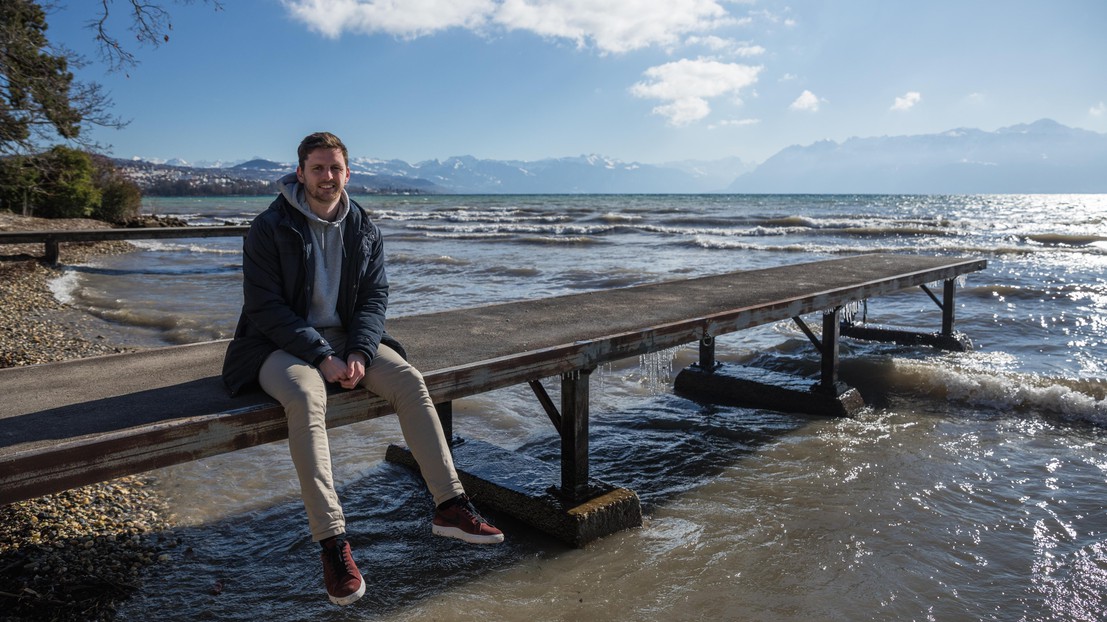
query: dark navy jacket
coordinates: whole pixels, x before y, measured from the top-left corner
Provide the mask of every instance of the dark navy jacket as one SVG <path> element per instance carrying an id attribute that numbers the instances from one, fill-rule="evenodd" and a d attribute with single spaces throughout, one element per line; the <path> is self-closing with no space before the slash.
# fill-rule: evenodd
<path id="1" fill-rule="evenodd" d="M 338 303 L 338 313 L 347 336 L 347 352 L 336 353 L 318 331 L 306 322 L 314 278 L 314 260 L 311 236 L 305 216 L 281 195 L 263 213 L 255 218 L 245 239 L 243 261 L 244 303 L 234 337 L 228 346 L 223 365 L 223 381 L 233 396 L 256 382 L 261 365 L 274 350 L 282 349 L 315 366 L 330 354 L 345 359 L 349 351 L 360 351 L 372 362 L 382 341 L 402 354 L 400 344 L 386 334 L 384 329 L 388 290 L 380 231 L 361 207 L 352 201 L 343 226 L 344 257 Z"/>

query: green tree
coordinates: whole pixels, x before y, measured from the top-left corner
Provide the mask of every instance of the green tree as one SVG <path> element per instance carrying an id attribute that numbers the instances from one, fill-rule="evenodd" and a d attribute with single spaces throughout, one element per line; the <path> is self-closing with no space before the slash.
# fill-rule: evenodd
<path id="1" fill-rule="evenodd" d="M 93 161 L 96 171 L 95 183 L 101 192 L 101 200 L 99 208 L 93 212 L 92 217 L 114 223 L 121 223 L 138 216 L 141 208 L 142 192 L 136 184 L 123 176 L 108 158 L 101 156 L 94 156 Z"/>
<path id="2" fill-rule="evenodd" d="M 40 201 L 35 211 L 35 215 L 50 218 L 79 218 L 90 217 L 100 208 L 102 194 L 94 181 L 96 170 L 91 156 L 85 152 L 63 146 L 56 146 L 41 156 L 44 165 L 42 171 L 42 188 Z"/>
<path id="3" fill-rule="evenodd" d="M 34 158 L 29 156 L 0 157 L 0 208 L 27 216 L 33 215 L 34 206 L 38 204 L 41 193 L 41 179 L 40 170 Z"/>

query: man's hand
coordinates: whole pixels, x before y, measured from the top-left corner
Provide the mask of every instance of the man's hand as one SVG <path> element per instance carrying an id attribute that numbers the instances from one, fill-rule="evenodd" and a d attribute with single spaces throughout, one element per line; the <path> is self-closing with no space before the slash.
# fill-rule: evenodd
<path id="1" fill-rule="evenodd" d="M 319 369 L 322 374 L 325 381 L 333 383 L 338 383 L 344 386 L 343 382 L 349 373 L 346 365 L 342 360 L 332 356 L 327 356 L 319 365 Z"/>
<path id="2" fill-rule="evenodd" d="M 348 355 L 346 368 L 347 370 L 347 380 L 342 383 L 343 388 L 351 389 L 358 385 L 365 376 L 365 370 L 366 358 L 364 354 L 360 352 L 354 351 Z"/>
<path id="3" fill-rule="evenodd" d="M 336 383 L 346 389 L 354 389 L 365 376 L 365 355 L 359 352 L 350 352 L 346 363 L 332 355 L 327 357 L 319 364 L 319 370 L 327 382 Z"/>

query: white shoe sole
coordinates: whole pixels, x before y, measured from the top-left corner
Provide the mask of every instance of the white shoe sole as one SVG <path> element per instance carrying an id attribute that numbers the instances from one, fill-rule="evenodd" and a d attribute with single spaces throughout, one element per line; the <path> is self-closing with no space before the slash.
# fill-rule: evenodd
<path id="1" fill-rule="evenodd" d="M 432 523 L 432 533 L 435 535 L 459 539 L 471 544 L 492 544 L 501 543 L 505 540 L 503 534 L 489 535 L 481 536 L 468 533 L 456 527 L 452 527 L 442 526 Z"/>
<path id="2" fill-rule="evenodd" d="M 358 590 L 354 593 L 344 597 L 337 597 L 333 596 L 328 593 L 328 597 L 332 603 L 341 606 L 349 605 L 358 600 L 363 596 L 366 590 L 366 583 L 363 579 Z"/>

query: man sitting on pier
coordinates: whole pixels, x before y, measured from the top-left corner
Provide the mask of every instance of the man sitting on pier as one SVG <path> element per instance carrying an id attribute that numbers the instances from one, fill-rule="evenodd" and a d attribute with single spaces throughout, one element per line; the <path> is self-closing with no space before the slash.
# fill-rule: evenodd
<path id="1" fill-rule="evenodd" d="M 345 520 L 334 486 L 326 427 L 327 383 L 350 389 L 360 386 L 387 400 L 397 412 L 403 434 L 437 506 L 432 523 L 432 533 L 475 543 L 502 543 L 504 534 L 486 521 L 472 505 L 458 479 L 435 407 L 419 371 L 405 361 L 401 346 L 384 331 L 388 290 L 380 231 L 344 189 L 350 177 L 347 147 L 332 133 L 314 133 L 299 144 L 297 171 L 280 179 L 281 193 L 252 223 L 243 248 L 244 302 L 241 317 L 224 359 L 223 378 L 233 395 L 254 382 L 283 405 L 288 423 L 290 452 L 297 472 L 313 540 L 321 542 L 325 582 L 330 601 L 343 606 L 363 596 L 366 586 L 353 560 L 345 534 Z"/>

